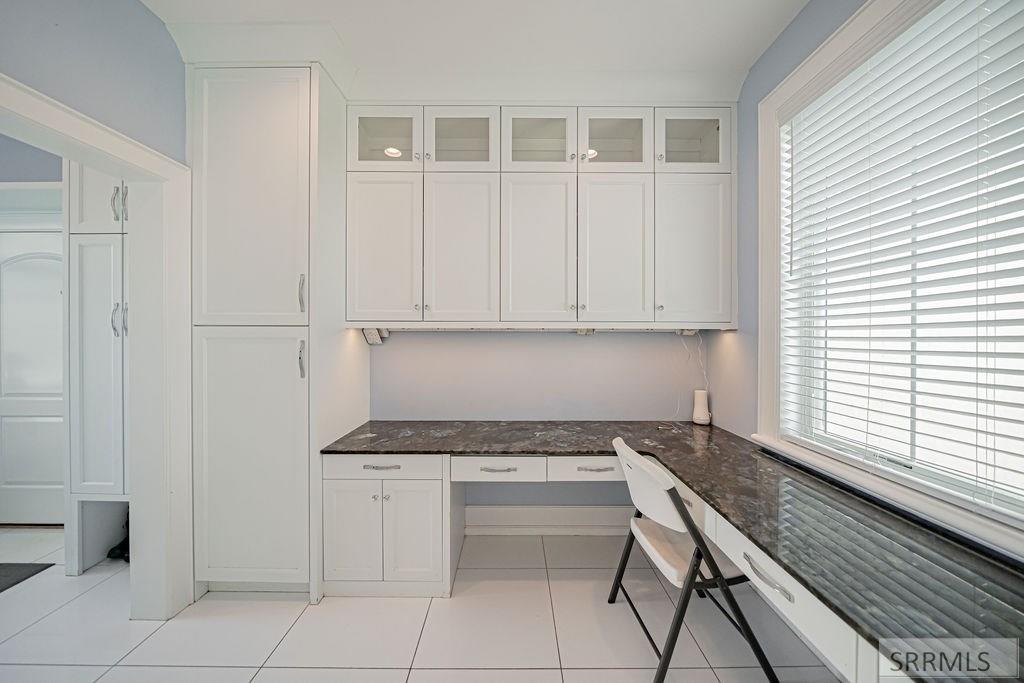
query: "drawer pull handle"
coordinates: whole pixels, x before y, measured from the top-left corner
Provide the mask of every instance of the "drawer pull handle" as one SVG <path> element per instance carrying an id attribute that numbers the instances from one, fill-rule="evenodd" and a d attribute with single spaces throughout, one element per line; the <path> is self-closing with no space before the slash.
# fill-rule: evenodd
<path id="1" fill-rule="evenodd" d="M 689 508 L 693 508 L 693 502 L 690 500 L 686 498 L 681 498 L 685 506 Z"/>
<path id="2" fill-rule="evenodd" d="M 581 465 L 576 467 L 578 472 L 598 473 L 609 472 L 614 471 L 615 467 L 611 466 L 598 467 L 586 466 Z"/>
<path id="3" fill-rule="evenodd" d="M 364 464 L 363 467 L 364 470 L 382 471 L 393 470 L 397 470 L 401 469 L 401 464 L 386 465 L 382 465 Z"/>
<path id="4" fill-rule="evenodd" d="M 496 468 L 484 466 L 480 466 L 480 472 L 491 473 L 509 473 L 518 471 L 518 467 L 514 466 L 503 468 Z"/>
<path id="5" fill-rule="evenodd" d="M 768 576 L 766 572 L 755 562 L 747 552 L 743 552 L 744 559 L 750 567 L 754 574 L 767 584 L 769 588 L 773 589 L 781 595 L 788 601 L 794 603 L 794 598 L 791 592 L 774 580 Z"/>

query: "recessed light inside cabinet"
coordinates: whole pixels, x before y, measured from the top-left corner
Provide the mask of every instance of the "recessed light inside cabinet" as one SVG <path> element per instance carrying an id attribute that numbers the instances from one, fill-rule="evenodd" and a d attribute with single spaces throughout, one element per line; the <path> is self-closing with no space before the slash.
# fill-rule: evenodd
<path id="1" fill-rule="evenodd" d="M 587 154 L 587 159 L 591 159 L 595 158 L 598 154 L 597 150 L 592 149 L 588 149 Z"/>
<path id="2" fill-rule="evenodd" d="M 402 156 L 402 152 L 398 149 L 393 147 L 388 147 L 384 149 L 384 154 L 389 157 L 394 158 L 398 158 Z"/>

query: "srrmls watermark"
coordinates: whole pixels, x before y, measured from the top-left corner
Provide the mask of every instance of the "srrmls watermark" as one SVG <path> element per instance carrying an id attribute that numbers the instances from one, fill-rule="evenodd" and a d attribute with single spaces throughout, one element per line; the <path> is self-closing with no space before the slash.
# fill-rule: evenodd
<path id="1" fill-rule="evenodd" d="M 1016 679 L 1020 675 L 1018 638 L 908 638 L 904 639 L 879 639 L 879 650 L 887 656 L 879 658 L 879 678 L 910 676 L 919 679 L 997 679 L 1001 678 Z"/>

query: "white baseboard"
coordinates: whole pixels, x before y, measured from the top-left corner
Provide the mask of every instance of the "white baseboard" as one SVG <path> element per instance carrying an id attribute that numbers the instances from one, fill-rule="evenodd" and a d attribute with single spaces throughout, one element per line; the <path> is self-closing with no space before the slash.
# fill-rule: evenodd
<path id="1" fill-rule="evenodd" d="M 466 535 L 621 535 L 626 531 L 634 511 L 633 506 L 466 506 Z"/>

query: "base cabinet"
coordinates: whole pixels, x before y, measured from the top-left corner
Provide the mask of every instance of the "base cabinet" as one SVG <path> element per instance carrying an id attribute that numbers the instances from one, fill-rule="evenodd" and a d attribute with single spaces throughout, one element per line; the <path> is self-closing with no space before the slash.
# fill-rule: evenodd
<path id="1" fill-rule="evenodd" d="M 442 565 L 442 481 L 395 480 L 383 482 L 383 577 L 385 581 L 436 581 L 441 579 Z"/>
<path id="2" fill-rule="evenodd" d="M 324 580 L 381 580 L 383 573 L 382 522 L 383 518 L 382 495 L 382 482 L 378 480 L 325 480 L 323 486 L 324 548 Z"/>

